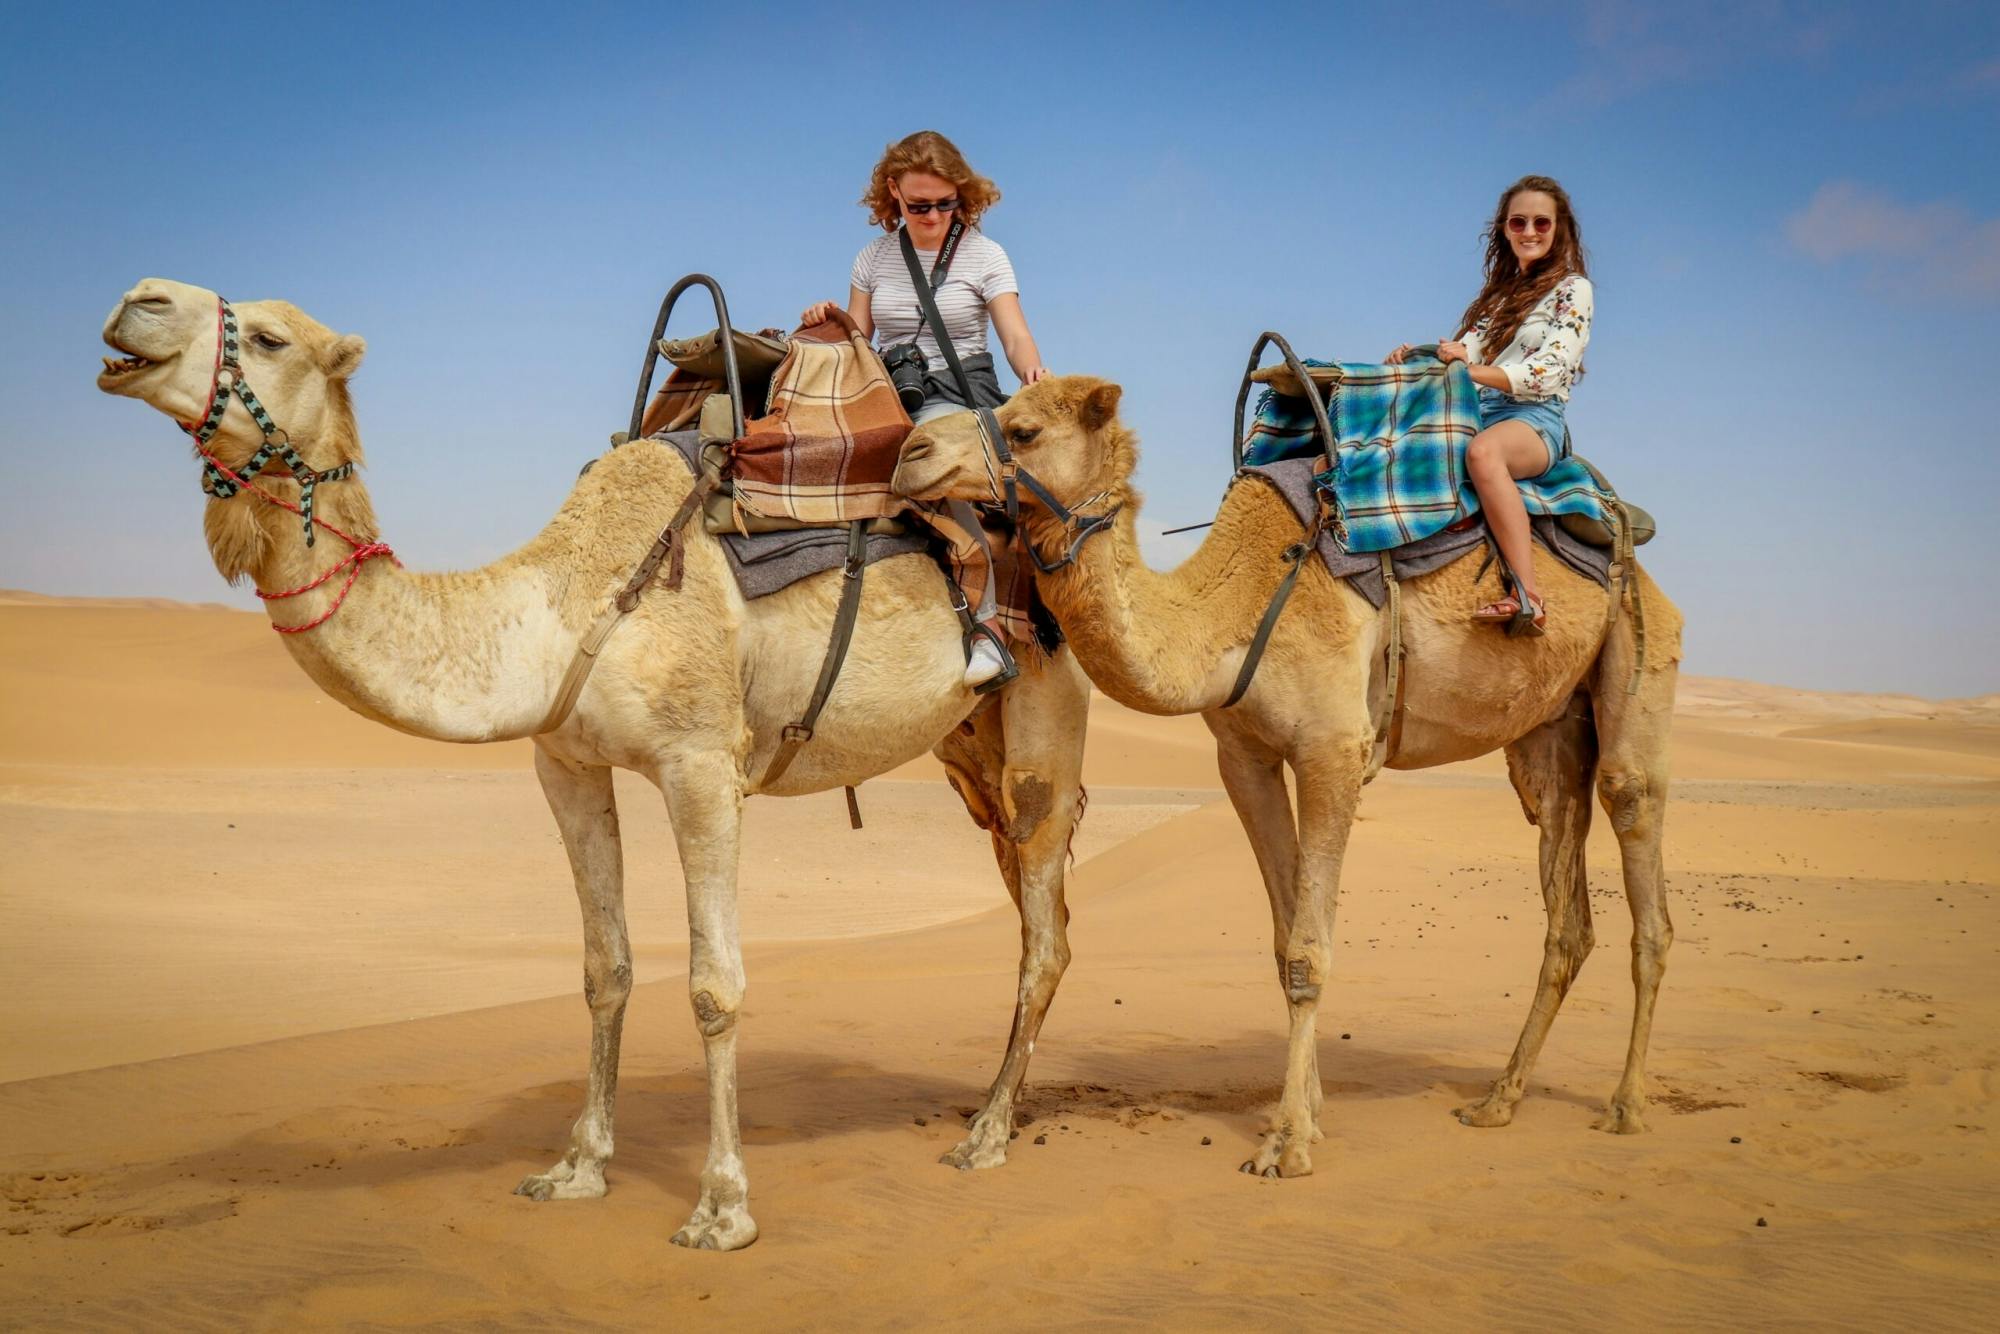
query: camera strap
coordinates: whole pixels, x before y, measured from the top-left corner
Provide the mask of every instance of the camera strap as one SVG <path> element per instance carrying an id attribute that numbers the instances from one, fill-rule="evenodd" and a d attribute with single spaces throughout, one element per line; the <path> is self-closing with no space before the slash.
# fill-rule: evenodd
<path id="1" fill-rule="evenodd" d="M 967 407 L 977 411 L 979 405 L 936 304 L 935 294 L 945 277 L 964 230 L 963 222 L 955 219 L 942 246 L 929 283 L 925 282 L 915 249 L 906 227 L 899 232 L 902 253 L 920 302 L 918 334 L 927 320 Z"/>
<path id="2" fill-rule="evenodd" d="M 962 365 L 936 305 L 932 289 L 924 284 L 914 247 L 905 228 L 902 234 L 902 251 L 923 308 L 923 315 L 930 321 L 939 346 L 967 409 L 976 413 L 982 432 L 990 443 L 1000 470 L 1000 494 L 1009 522 L 1018 522 L 1019 510 L 1017 468 L 991 408 L 981 404 Z M 940 265 L 948 264 L 961 224 L 956 221 L 940 253 Z M 1037 494 L 1052 500 L 1030 477 L 1027 482 Z M 1039 566 L 1042 558 L 1029 547 Z M 1058 509 L 1067 519 L 1067 510 Z"/>

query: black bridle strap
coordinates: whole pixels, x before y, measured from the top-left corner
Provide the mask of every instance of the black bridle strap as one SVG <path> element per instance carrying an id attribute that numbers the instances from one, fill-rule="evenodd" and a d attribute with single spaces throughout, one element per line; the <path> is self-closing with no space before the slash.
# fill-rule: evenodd
<path id="1" fill-rule="evenodd" d="M 259 474 L 274 456 L 283 461 L 301 487 L 300 509 L 306 546 L 313 547 L 315 538 L 313 515 L 316 484 L 348 479 L 356 468 L 352 461 L 324 471 L 314 471 L 300 456 L 286 431 L 277 426 L 241 373 L 238 325 L 228 301 L 218 297 L 218 348 L 208 407 L 200 424 L 181 423 L 182 429 L 193 437 L 198 447 L 206 447 L 220 428 L 232 396 L 240 400 L 263 435 L 263 442 L 245 463 L 228 476 L 213 462 L 204 462 L 201 490 L 217 500 L 227 500 L 240 492 L 242 482 Z"/>

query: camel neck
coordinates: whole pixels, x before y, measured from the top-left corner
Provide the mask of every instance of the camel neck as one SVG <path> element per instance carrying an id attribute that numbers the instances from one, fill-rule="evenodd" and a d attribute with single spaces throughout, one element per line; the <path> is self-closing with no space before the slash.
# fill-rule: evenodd
<path id="1" fill-rule="evenodd" d="M 1279 552 L 1299 537 L 1300 525 L 1269 488 L 1237 486 L 1229 492 L 1203 544 L 1170 573 L 1152 570 L 1143 559 L 1136 536 L 1137 497 L 1129 500 L 1108 533 L 1085 543 L 1075 566 L 1040 578 L 1043 592 L 1086 672 L 1108 696 L 1137 711 L 1166 715 L 1202 712 L 1223 704 L 1256 624 L 1283 571 Z"/>
<path id="2" fill-rule="evenodd" d="M 335 611 L 349 572 L 333 568 L 353 553 L 349 543 L 323 529 L 312 547 L 305 545 L 296 515 L 249 495 L 210 503 L 207 527 L 219 568 L 233 572 L 224 552 L 250 542 L 256 554 L 237 565 L 265 593 L 301 588 L 333 572 L 319 587 L 265 604 L 274 626 L 293 627 L 326 617 L 313 628 L 280 636 L 289 653 L 323 690 L 362 715 L 409 733 L 453 742 L 481 742 L 527 736 L 546 711 L 567 660 L 559 646 L 573 644 L 541 572 L 510 559 L 476 571 L 413 575 L 384 557 L 364 563 Z M 366 491 L 357 477 L 321 491 L 321 512 L 329 524 L 365 542 L 374 539 L 375 527 Z"/>

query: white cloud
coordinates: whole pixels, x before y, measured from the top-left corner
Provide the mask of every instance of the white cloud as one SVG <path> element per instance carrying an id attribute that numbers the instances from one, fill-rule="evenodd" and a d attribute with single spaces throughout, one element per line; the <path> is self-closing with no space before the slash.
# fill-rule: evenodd
<path id="1" fill-rule="evenodd" d="M 1879 279 L 1916 283 L 1926 291 L 1981 299 L 2000 297 L 2000 218 L 1977 219 L 1961 205 L 1942 201 L 1909 203 L 1848 180 L 1823 184 L 1804 208 L 1786 220 L 1786 236 L 1799 251 L 1824 264 L 1853 259 L 1869 267 Z"/>

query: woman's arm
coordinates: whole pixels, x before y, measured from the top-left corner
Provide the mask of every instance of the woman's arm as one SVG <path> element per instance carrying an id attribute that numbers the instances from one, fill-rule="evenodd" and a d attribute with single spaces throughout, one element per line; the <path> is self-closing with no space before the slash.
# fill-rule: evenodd
<path id="1" fill-rule="evenodd" d="M 1446 340 L 1438 344 L 1438 359 L 1447 364 L 1453 361 L 1465 361 L 1471 379 L 1480 386 L 1512 392 L 1512 382 L 1506 370 L 1494 366 L 1474 364 L 1467 346 L 1464 342 Z"/>
<path id="2" fill-rule="evenodd" d="M 872 339 L 874 331 L 872 317 L 871 294 L 857 286 L 851 286 L 847 312 L 857 327 L 864 339 Z M 822 301 L 806 308 L 800 316 L 800 327 L 808 327 L 825 321 L 834 303 Z"/>
<path id="3" fill-rule="evenodd" d="M 1010 292 L 994 297 L 988 304 L 988 310 L 1010 365 L 1023 385 L 1035 383 L 1050 373 L 1042 363 L 1034 338 L 1030 332 L 1017 294 Z"/>

